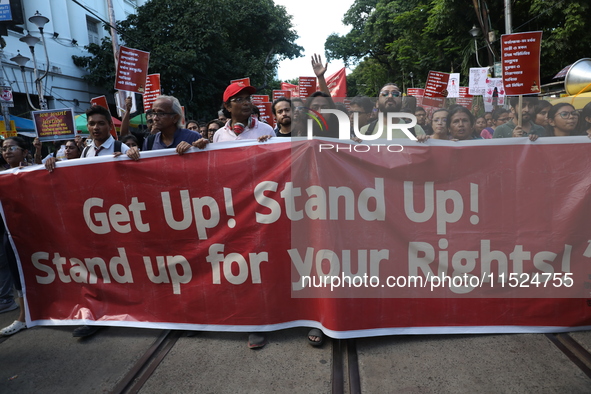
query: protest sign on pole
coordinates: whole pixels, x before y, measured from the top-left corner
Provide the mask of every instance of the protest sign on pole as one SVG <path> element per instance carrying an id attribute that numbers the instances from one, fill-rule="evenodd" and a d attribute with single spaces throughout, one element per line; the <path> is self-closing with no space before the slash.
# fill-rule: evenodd
<path id="1" fill-rule="evenodd" d="M 308 97 L 317 90 L 317 81 L 316 77 L 299 77 L 299 97 L 303 98 L 307 98 Z"/>
<path id="2" fill-rule="evenodd" d="M 256 103 L 269 102 L 269 96 L 267 95 L 251 95 L 251 99 L 253 103 Z"/>
<path id="3" fill-rule="evenodd" d="M 469 94 L 474 96 L 475 95 L 484 95 L 487 88 L 487 79 L 490 78 L 489 74 L 489 70 L 486 66 L 481 68 L 470 68 L 469 75 Z"/>
<path id="4" fill-rule="evenodd" d="M 423 100 L 423 104 L 428 106 L 437 107 L 443 107 L 446 95 L 446 90 L 448 83 L 450 74 L 441 72 L 433 71 L 429 71 L 428 77 L 425 86 L 425 91 Z"/>
<path id="5" fill-rule="evenodd" d="M 294 97 L 299 97 L 299 86 L 285 82 L 281 82 L 280 87 L 281 85 L 281 90 L 290 90 L 291 92 L 291 97 L 296 98 Z"/>
<path id="6" fill-rule="evenodd" d="M 416 98 L 417 102 L 417 106 L 423 106 L 423 102 L 424 94 L 425 90 L 421 88 L 408 88 L 407 90 L 407 94 Z"/>
<path id="7" fill-rule="evenodd" d="M 144 95 L 143 94 L 144 111 L 151 109 L 153 103 L 156 99 L 161 93 L 160 74 L 151 74 L 147 76 L 146 83 L 146 89 Z"/>
<path id="8" fill-rule="evenodd" d="M 506 34 L 501 36 L 501 47 L 503 71 L 502 76 L 506 95 L 513 96 L 520 95 L 535 94 L 540 93 L 541 89 L 540 76 L 540 60 L 542 33 L 541 31 L 533 32 Z"/>
<path id="9" fill-rule="evenodd" d="M 459 98 L 456 99 L 456 104 L 462 105 L 470 110 L 472 109 L 473 96 L 469 94 L 469 87 L 460 87 L 459 92 Z"/>
<path id="10" fill-rule="evenodd" d="M 275 101 L 277 98 L 282 97 L 289 99 L 291 98 L 291 91 L 289 90 L 273 90 L 272 93 L 272 101 Z"/>
<path id="11" fill-rule="evenodd" d="M 60 109 L 46 110 L 36 111 L 32 111 L 35 128 L 37 135 L 40 141 L 48 141 L 61 140 L 75 137 L 76 131 L 74 117 L 74 112 L 72 108 L 64 108 Z"/>
<path id="12" fill-rule="evenodd" d="M 145 86 L 150 54 L 151 53 L 135 49 L 129 48 L 120 45 L 120 51 L 118 60 L 115 81 L 115 89 L 125 91 L 129 91 L 142 94 L 145 93 Z"/>
<path id="13" fill-rule="evenodd" d="M 271 109 L 272 103 L 270 102 L 258 102 L 253 104 L 259 109 L 260 113 L 260 120 L 267 123 L 273 127 L 274 127 L 274 118 L 272 114 L 272 107 Z"/>
<path id="14" fill-rule="evenodd" d="M 231 85 L 233 83 L 241 83 L 246 86 L 251 86 L 250 82 L 250 78 L 249 77 L 245 77 L 247 78 L 235 79 L 230 81 Z"/>

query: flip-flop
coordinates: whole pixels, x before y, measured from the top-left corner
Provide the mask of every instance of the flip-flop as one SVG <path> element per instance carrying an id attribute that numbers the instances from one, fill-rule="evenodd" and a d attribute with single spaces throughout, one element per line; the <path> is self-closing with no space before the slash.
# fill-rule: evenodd
<path id="1" fill-rule="evenodd" d="M 316 347 L 319 347 L 323 344 L 324 336 L 321 330 L 317 329 L 314 328 L 309 331 L 307 339 L 309 344 Z M 312 336 L 318 337 L 321 339 L 318 341 L 314 341 L 309 338 Z"/>
<path id="2" fill-rule="evenodd" d="M 248 346 L 251 349 L 258 349 L 264 347 L 267 343 L 266 336 L 262 333 L 252 333 L 249 335 Z"/>

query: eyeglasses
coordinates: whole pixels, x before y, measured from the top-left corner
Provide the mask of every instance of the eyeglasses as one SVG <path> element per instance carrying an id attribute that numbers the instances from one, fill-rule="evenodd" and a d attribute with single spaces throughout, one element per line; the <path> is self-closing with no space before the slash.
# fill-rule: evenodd
<path id="1" fill-rule="evenodd" d="M 152 116 L 153 118 L 166 116 L 169 115 L 176 115 L 176 113 L 170 112 L 152 112 Z"/>
<path id="2" fill-rule="evenodd" d="M 243 102 L 251 102 L 251 98 L 250 96 L 248 97 L 236 97 L 229 100 L 230 102 L 234 102 L 239 104 Z"/>
<path id="3" fill-rule="evenodd" d="M 206 131 L 211 132 L 215 132 L 219 129 L 209 129 Z"/>
<path id="4" fill-rule="evenodd" d="M 293 110 L 298 111 L 302 111 L 306 108 L 303 106 L 297 106 L 293 108 L 295 109 Z"/>
<path id="5" fill-rule="evenodd" d="M 510 118 L 506 117 L 507 118 L 498 118 L 497 121 L 507 122 Z"/>
<path id="6" fill-rule="evenodd" d="M 380 94 L 381 97 L 387 97 L 390 95 L 393 97 L 400 97 L 401 93 L 401 92 L 397 90 L 393 90 L 391 91 L 381 91 Z"/>
<path id="7" fill-rule="evenodd" d="M 557 114 L 558 116 L 559 114 L 562 119 L 566 119 L 570 117 L 571 115 L 574 119 L 575 118 L 579 116 L 579 114 L 577 111 L 567 112 L 569 111 L 565 111 Z"/>
<path id="8" fill-rule="evenodd" d="M 3 152 L 15 152 L 20 149 L 22 150 L 23 148 L 20 147 L 15 145 L 10 146 L 2 147 L 1 150 Z"/>

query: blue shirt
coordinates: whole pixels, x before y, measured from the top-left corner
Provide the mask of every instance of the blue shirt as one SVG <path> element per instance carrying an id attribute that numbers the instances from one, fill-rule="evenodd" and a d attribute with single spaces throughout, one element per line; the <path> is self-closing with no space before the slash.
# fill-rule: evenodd
<path id="1" fill-rule="evenodd" d="M 189 144 L 202 138 L 201 134 L 195 131 L 186 129 L 177 129 L 174 134 L 174 138 L 172 144 L 168 145 L 168 146 L 163 143 L 161 137 L 161 132 L 158 132 L 155 136 L 154 143 L 151 150 L 174 148 L 182 141 L 188 142 Z M 149 137 L 144 140 L 144 142 L 142 150 L 146 151 L 150 149 L 148 149 L 148 141 L 150 137 Z"/>

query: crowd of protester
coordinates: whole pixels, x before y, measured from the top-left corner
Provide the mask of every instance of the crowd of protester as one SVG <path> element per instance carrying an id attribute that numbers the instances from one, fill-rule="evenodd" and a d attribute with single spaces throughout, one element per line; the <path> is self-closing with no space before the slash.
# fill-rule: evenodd
<path id="1" fill-rule="evenodd" d="M 311 115 L 320 115 L 322 110 L 338 109 L 350 116 L 350 138 L 359 143 L 363 143 L 362 135 L 386 137 L 387 113 L 408 113 L 416 116 L 416 125 L 405 127 L 410 120 L 401 116 L 396 118 L 392 138 L 409 138 L 407 130 L 423 143 L 431 139 L 458 141 L 477 139 L 528 137 L 533 141 L 540 137 L 588 135 L 591 139 L 591 102 L 580 111 L 568 103 L 552 103 L 537 97 L 509 98 L 509 106 L 496 106 L 493 111 L 484 113 L 454 104 L 431 111 L 416 105 L 416 98 L 404 97 L 396 84 L 388 83 L 381 88 L 376 99 L 360 96 L 351 99 L 348 106 L 334 101 L 331 96 L 324 77 L 327 67 L 316 54 L 312 59 L 312 67 L 319 83 L 319 90 L 307 98 L 279 98 L 272 103 L 272 110 L 276 123 L 276 128 L 260 120 L 257 107 L 252 103 L 251 96 L 257 89 L 238 82 L 230 84 L 222 94 L 222 108 L 213 119 L 207 122 L 188 120 L 184 122 L 182 107 L 175 97 L 162 95 L 155 100 L 150 110 L 146 112 L 146 129 L 133 129 L 130 125 L 131 98 L 127 100 L 118 139 L 111 135 L 112 119 L 109 110 L 95 105 L 86 111 L 89 139 L 78 137 L 70 140 L 53 142 L 46 147 L 36 138 L 30 147 L 22 137 L 11 137 L 3 140 L 1 149 L 4 169 L 9 169 L 42 163 L 49 171 L 55 171 L 61 161 L 108 155 L 125 155 L 133 160 L 140 160 L 141 151 L 160 149 L 175 149 L 178 154 L 183 154 L 192 148 L 204 149 L 208 144 L 251 139 L 264 142 L 270 138 L 307 136 L 310 123 L 313 135 L 323 137 L 338 137 L 339 122 L 336 115 L 324 114 L 325 124 L 307 121 Z M 0 251 L 0 313 L 20 308 L 20 314 L 15 322 L 0 331 L 0 335 L 11 335 L 26 328 L 24 308 L 17 265 L 6 231 L 2 227 L 3 247 Z M 266 338 L 261 332 L 249 335 L 249 348 L 259 348 L 265 346 Z M 313 328 L 308 334 L 308 342 L 317 347 L 323 343 L 323 332 Z M 74 337 L 84 337 L 96 333 L 98 326 L 80 326 L 74 332 Z M 12 291 L 13 285 L 16 289 L 16 298 Z"/>

